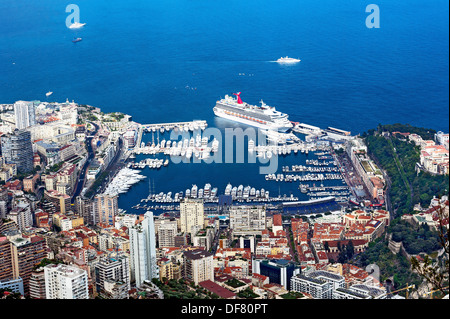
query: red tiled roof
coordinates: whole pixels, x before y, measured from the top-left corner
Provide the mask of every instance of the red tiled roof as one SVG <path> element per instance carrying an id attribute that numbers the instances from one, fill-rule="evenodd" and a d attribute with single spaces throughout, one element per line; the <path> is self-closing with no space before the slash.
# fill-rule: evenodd
<path id="1" fill-rule="evenodd" d="M 210 280 L 206 280 L 199 283 L 200 286 L 208 290 L 222 298 L 229 299 L 229 298 L 233 298 L 237 295 L 236 294 L 229 290 L 215 283 Z"/>

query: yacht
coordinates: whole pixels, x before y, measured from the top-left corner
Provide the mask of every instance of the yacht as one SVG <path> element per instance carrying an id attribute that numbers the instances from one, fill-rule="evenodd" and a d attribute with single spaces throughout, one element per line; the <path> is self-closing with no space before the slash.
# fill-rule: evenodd
<path id="1" fill-rule="evenodd" d="M 211 184 L 207 183 L 204 188 L 204 195 L 205 197 L 209 197 L 211 193 Z"/>
<path id="2" fill-rule="evenodd" d="M 237 187 L 236 186 L 232 188 L 231 193 L 231 195 L 234 199 L 237 195 Z"/>
<path id="3" fill-rule="evenodd" d="M 238 197 L 242 197 L 243 193 L 243 187 L 244 189 L 243 185 L 239 185 L 237 191 L 237 195 Z"/>
<path id="4" fill-rule="evenodd" d="M 249 196 L 250 191 L 251 187 L 249 186 L 248 186 L 244 188 L 243 194 L 243 198 L 248 198 Z"/>
<path id="5" fill-rule="evenodd" d="M 83 23 L 75 22 L 68 27 L 71 29 L 77 29 L 82 27 L 87 24 L 85 23 Z"/>
<path id="6" fill-rule="evenodd" d="M 50 91 L 46 93 L 46 95 L 47 97 L 53 94 L 54 93 Z"/>
<path id="7" fill-rule="evenodd" d="M 282 57 L 277 60 L 276 61 L 276 62 L 281 63 L 296 63 L 302 61 L 299 59 L 291 58 L 287 56 L 286 57 Z"/>
<path id="8" fill-rule="evenodd" d="M 229 195 L 231 194 L 232 186 L 230 183 L 228 183 L 225 189 L 225 195 Z"/>
<path id="9" fill-rule="evenodd" d="M 192 187 L 191 191 L 191 195 L 193 198 L 197 198 L 197 193 L 198 189 L 197 185 L 194 184 Z"/>

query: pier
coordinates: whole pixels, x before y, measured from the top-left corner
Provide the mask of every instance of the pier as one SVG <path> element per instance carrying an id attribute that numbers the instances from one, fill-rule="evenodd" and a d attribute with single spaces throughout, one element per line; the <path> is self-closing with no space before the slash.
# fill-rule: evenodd
<path id="1" fill-rule="evenodd" d="M 146 124 L 141 124 L 139 127 L 138 134 L 135 147 L 132 149 L 132 153 L 139 154 L 154 154 L 158 153 L 163 152 L 167 155 L 168 143 L 165 147 L 159 143 L 159 140 L 157 145 L 151 145 L 151 148 L 150 148 L 142 144 L 142 137 L 144 132 L 156 132 L 161 133 L 168 132 L 172 130 L 183 132 L 186 132 L 206 129 L 208 123 L 204 120 L 193 120 L 195 121 L 183 122 L 164 123 Z"/>
<path id="2" fill-rule="evenodd" d="M 204 120 L 193 120 L 195 121 L 183 122 L 164 123 L 148 124 L 140 124 L 142 129 L 147 132 L 156 132 L 158 129 L 162 133 L 166 131 L 175 130 L 186 131 L 192 131 L 200 129 L 203 130 L 207 127 L 207 122 Z"/>

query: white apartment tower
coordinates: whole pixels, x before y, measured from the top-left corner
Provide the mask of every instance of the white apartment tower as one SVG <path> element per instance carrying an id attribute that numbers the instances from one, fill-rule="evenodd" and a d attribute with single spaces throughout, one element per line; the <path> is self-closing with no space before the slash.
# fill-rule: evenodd
<path id="1" fill-rule="evenodd" d="M 209 280 L 214 281 L 214 273 L 213 254 L 201 249 L 197 249 L 195 250 L 188 250 L 183 253 L 183 277 L 188 280 L 195 283 L 197 285 L 203 281 Z"/>
<path id="2" fill-rule="evenodd" d="M 261 235 L 262 231 L 266 229 L 266 214 L 265 207 L 261 206 L 251 206 L 244 205 L 240 206 L 233 206 L 230 210 L 230 228 L 232 229 L 234 238 L 238 238 L 241 236 L 254 235 Z"/>
<path id="3" fill-rule="evenodd" d="M 18 101 L 14 104 L 15 124 L 17 129 L 23 129 L 32 126 L 36 124 L 35 115 L 35 107 L 33 102 L 25 101 Z"/>
<path id="4" fill-rule="evenodd" d="M 106 286 L 111 282 L 117 283 L 121 285 L 125 285 L 127 291 L 129 291 L 131 287 L 130 282 L 130 277 L 129 260 L 128 256 L 124 253 L 120 252 L 112 252 L 107 255 L 101 256 L 99 260 L 95 267 L 95 281 L 97 292 L 102 293 L 106 291 Z"/>
<path id="5" fill-rule="evenodd" d="M 149 211 L 144 214 L 144 220 L 130 229 L 130 263 L 131 273 L 135 280 L 136 286 L 140 286 L 145 280 L 150 280 L 153 278 L 159 278 L 159 272 L 156 259 L 156 240 L 153 213 Z"/>
<path id="6" fill-rule="evenodd" d="M 180 204 L 180 220 L 181 232 L 191 234 L 191 236 L 195 235 L 197 231 L 203 228 L 204 224 L 204 205 L 202 200 L 195 199 L 191 199 L 185 198 Z"/>
<path id="7" fill-rule="evenodd" d="M 89 299 L 88 286 L 88 276 L 86 271 L 82 269 L 63 264 L 51 264 L 44 267 L 46 299 Z"/>
<path id="8" fill-rule="evenodd" d="M 175 221 L 169 221 L 165 220 L 159 225 L 158 230 L 158 243 L 160 248 L 163 247 L 174 247 L 175 245 L 175 237 L 177 234 L 177 222 Z"/>

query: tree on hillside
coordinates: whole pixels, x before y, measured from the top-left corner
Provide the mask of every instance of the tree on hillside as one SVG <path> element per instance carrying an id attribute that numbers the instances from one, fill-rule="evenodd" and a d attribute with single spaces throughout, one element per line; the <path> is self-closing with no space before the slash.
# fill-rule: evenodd
<path id="1" fill-rule="evenodd" d="M 429 255 L 425 255 L 423 261 L 419 261 L 416 257 L 412 257 L 411 260 L 412 268 L 428 282 L 433 286 L 433 290 L 438 290 L 444 294 L 448 293 L 449 275 L 449 228 L 445 226 L 444 221 L 448 221 L 449 215 L 441 205 L 437 211 L 439 223 L 438 229 L 439 233 L 439 240 L 442 247 L 441 252 L 434 261 Z"/>

